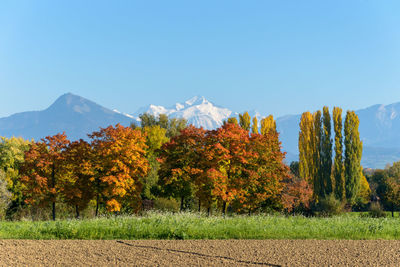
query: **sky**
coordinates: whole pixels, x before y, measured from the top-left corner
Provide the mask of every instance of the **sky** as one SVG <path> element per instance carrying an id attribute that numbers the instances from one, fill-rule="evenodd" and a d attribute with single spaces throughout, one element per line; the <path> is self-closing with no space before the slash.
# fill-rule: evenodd
<path id="1" fill-rule="evenodd" d="M 21 111 L 45 109 L 61 95 L 70 92 L 92 100 L 106 107 L 133 114 L 138 108 L 151 104 L 169 106 L 200 94 L 216 104 L 238 112 L 256 110 L 263 114 L 286 115 L 319 109 L 324 105 L 341 107 L 345 109 L 360 109 L 375 104 L 388 104 L 400 101 L 400 5 L 400 1 L 358 0 L 321 0 L 187 1 L 131 1 L 83 1 L 79 0 L 57 1 L 5 0 L 0 2 L 0 118 Z"/>

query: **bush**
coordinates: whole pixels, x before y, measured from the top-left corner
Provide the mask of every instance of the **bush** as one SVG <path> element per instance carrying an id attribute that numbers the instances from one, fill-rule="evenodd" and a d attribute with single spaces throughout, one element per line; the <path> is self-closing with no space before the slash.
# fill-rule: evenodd
<path id="1" fill-rule="evenodd" d="M 379 202 L 372 202 L 370 205 L 370 207 L 368 213 L 369 216 L 375 218 L 379 218 L 386 217 L 386 214 L 382 208 L 382 207 Z"/>
<path id="2" fill-rule="evenodd" d="M 180 207 L 180 203 L 174 199 L 172 197 L 171 199 L 165 198 L 156 198 L 154 201 L 154 208 L 155 210 L 166 211 L 170 211 L 175 212 L 179 211 Z"/>
<path id="3" fill-rule="evenodd" d="M 333 194 L 330 195 L 320 200 L 317 206 L 318 211 L 319 211 L 321 216 L 329 217 L 334 215 L 338 215 L 342 213 L 344 208 L 344 203 L 337 199 L 335 197 Z"/>

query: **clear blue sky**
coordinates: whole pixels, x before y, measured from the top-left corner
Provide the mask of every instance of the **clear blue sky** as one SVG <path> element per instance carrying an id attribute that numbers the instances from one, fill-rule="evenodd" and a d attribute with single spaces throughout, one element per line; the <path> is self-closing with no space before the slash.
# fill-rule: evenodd
<path id="1" fill-rule="evenodd" d="M 400 1 L 360 0 L 322 0 L 198 1 L 81 1 L 30 1 L 4 0 L 0 4 L 0 117 L 23 111 L 44 109 L 63 93 L 71 92 L 93 100 L 107 107 L 130 113 L 147 104 L 170 105 L 178 101 L 183 101 L 195 95 L 203 95 L 213 102 L 239 112 L 255 109 L 264 114 L 272 113 L 276 116 L 299 113 L 319 108 L 323 105 L 337 105 L 347 109 L 356 109 L 379 103 L 387 104 L 400 101 Z"/>

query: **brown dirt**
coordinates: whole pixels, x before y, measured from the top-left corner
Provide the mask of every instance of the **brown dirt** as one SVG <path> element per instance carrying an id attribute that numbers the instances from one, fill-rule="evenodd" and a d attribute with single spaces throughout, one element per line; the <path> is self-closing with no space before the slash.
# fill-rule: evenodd
<path id="1" fill-rule="evenodd" d="M 344 241 L 296 240 L 217 240 L 177 241 L 155 240 L 131 241 L 95 241 L 73 240 L 43 241 L 27 240 L 0 240 L 0 266 L 51 266 L 55 265 L 70 266 L 111 266 L 115 265 L 126 266 L 224 266 L 357 266 L 400 266 L 400 241 Z"/>

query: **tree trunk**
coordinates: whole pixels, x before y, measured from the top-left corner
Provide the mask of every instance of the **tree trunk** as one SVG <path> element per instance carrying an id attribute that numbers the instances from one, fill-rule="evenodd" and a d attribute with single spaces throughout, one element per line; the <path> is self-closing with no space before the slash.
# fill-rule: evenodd
<path id="1" fill-rule="evenodd" d="M 56 218 L 56 210 L 55 199 L 55 195 L 54 197 L 53 195 L 54 199 L 52 203 L 52 218 L 54 222 Z M 51 178 L 52 182 L 52 188 L 55 189 L 55 167 L 53 163 L 52 168 L 52 174 Z"/>
<path id="2" fill-rule="evenodd" d="M 199 203 L 198 208 L 198 212 L 201 212 L 201 202 L 199 198 L 199 202 L 198 205 Z"/>
<path id="3" fill-rule="evenodd" d="M 211 210 L 209 206 L 207 210 L 208 216 L 210 216 L 210 210 Z"/>
<path id="4" fill-rule="evenodd" d="M 226 213 L 226 203 L 224 200 L 222 210 L 224 216 Z"/>
<path id="5" fill-rule="evenodd" d="M 393 218 L 394 216 L 394 203 L 392 203 L 391 208 L 391 212 Z"/>
<path id="6" fill-rule="evenodd" d="M 56 203 L 54 202 L 52 202 L 52 218 L 54 222 L 56 219 Z"/>
<path id="7" fill-rule="evenodd" d="M 184 198 L 182 195 L 181 200 L 180 212 L 181 211 L 183 211 L 184 207 Z"/>
<path id="8" fill-rule="evenodd" d="M 76 219 L 79 219 L 80 214 L 79 213 L 79 209 L 78 205 L 75 206 L 76 212 Z"/>
<path id="9" fill-rule="evenodd" d="M 96 206 L 95 217 L 99 216 L 98 215 L 99 207 L 99 194 L 97 194 L 96 201 Z"/>

